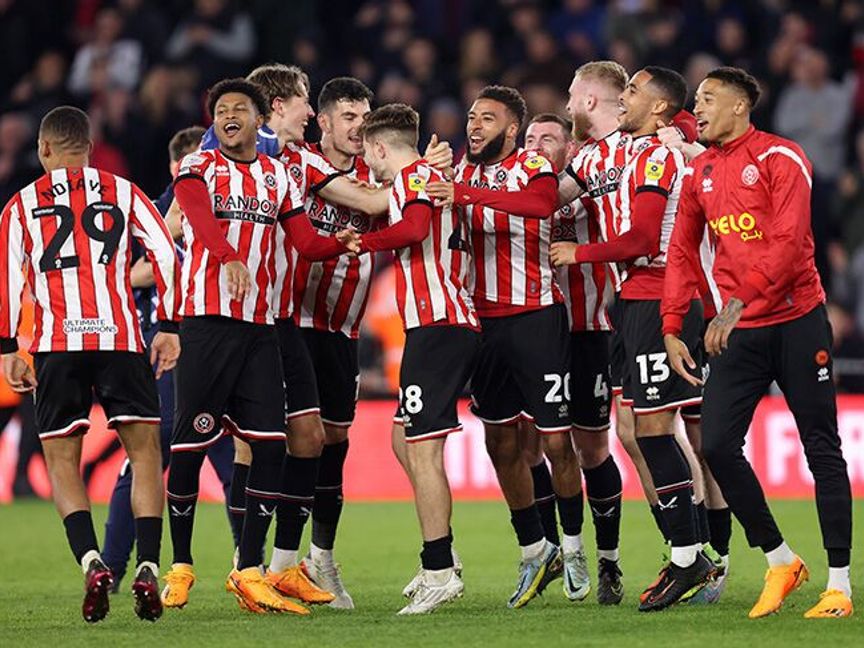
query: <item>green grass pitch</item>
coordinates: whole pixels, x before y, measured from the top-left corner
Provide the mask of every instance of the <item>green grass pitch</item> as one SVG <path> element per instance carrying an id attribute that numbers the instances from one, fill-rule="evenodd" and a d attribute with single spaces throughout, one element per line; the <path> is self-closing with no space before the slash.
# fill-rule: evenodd
<path id="1" fill-rule="evenodd" d="M 454 513 L 455 542 L 465 564 L 466 597 L 424 618 L 399 618 L 394 613 L 402 606 L 401 589 L 414 574 L 420 541 L 411 504 L 347 504 L 336 552 L 358 609 L 349 612 L 317 607 L 310 618 L 243 613 L 223 588 L 231 556 L 228 526 L 222 507 L 204 504 L 198 508 L 194 547 L 198 580 L 186 610 L 168 610 L 156 625 L 140 621 L 134 615 L 127 581 L 113 600 L 107 620 L 91 627 L 80 618 L 81 576 L 68 550 L 59 519 L 50 503 L 39 502 L 0 507 L 0 645 L 9 646 L 156 646 L 276 645 L 329 647 L 356 646 L 690 646 L 852 646 L 864 643 L 862 615 L 844 620 L 804 620 L 802 615 L 824 587 L 827 570 L 812 502 L 775 502 L 773 508 L 791 546 L 803 556 L 811 568 L 811 581 L 790 597 L 780 615 L 754 622 L 745 617 L 759 592 L 765 568 L 762 556 L 746 547 L 740 527 L 734 527 L 730 582 L 719 604 L 708 607 L 677 607 L 658 614 L 637 613 L 638 592 L 655 577 L 662 549 L 647 506 L 636 501 L 625 505 L 622 534 L 622 563 L 627 593 L 621 607 L 600 608 L 592 594 L 581 604 L 566 601 L 557 582 L 524 610 L 508 610 L 505 605 L 515 581 L 518 552 L 504 503 L 456 503 Z M 593 526 L 586 520 L 585 535 L 593 565 Z M 100 535 L 107 509 L 99 506 L 94 512 Z M 163 545 L 163 566 L 169 563 L 170 543 L 166 529 Z M 853 561 L 853 586 L 862 571 Z M 864 502 L 856 502 L 856 514 L 864 513 Z"/>

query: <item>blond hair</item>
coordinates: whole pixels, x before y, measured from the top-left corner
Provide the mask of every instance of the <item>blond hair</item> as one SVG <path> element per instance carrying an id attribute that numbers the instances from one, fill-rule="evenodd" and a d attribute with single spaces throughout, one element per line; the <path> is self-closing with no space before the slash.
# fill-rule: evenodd
<path id="1" fill-rule="evenodd" d="M 611 60 L 604 60 L 600 61 L 592 61 L 582 65 L 576 70 L 575 77 L 580 80 L 591 80 L 600 82 L 609 86 L 620 92 L 624 90 L 629 80 L 629 76 L 624 67 L 620 64 Z"/>

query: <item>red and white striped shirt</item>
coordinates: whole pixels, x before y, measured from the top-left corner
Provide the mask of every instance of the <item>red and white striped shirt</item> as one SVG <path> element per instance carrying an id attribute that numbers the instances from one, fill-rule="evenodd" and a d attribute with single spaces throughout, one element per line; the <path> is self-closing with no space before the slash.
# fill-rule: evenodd
<path id="1" fill-rule="evenodd" d="M 235 162 L 217 149 L 189 154 L 181 162 L 177 182 L 191 176 L 203 180 L 212 199 L 212 209 L 220 228 L 230 245 L 234 247 L 249 271 L 252 280 L 250 288 L 242 301 L 230 299 L 224 267 L 195 236 L 194 230 L 185 216 L 182 221 L 187 250 L 183 265 L 182 279 L 184 295 L 183 316 L 219 315 L 255 323 L 268 324 L 274 322 L 271 306 L 275 269 L 273 250 L 274 232 L 282 232 L 278 220 L 303 210 L 303 202 L 296 183 L 291 179 L 285 166 L 275 159 L 259 153 L 253 162 Z"/>
<path id="2" fill-rule="evenodd" d="M 465 284 L 468 267 L 468 258 L 460 237 L 460 224 L 458 214 L 450 207 L 434 207 L 429 234 L 420 242 L 395 250 L 397 278 L 397 306 L 406 330 L 423 326 L 446 324 L 479 328 L 475 310 Z M 426 192 L 427 182 L 445 182 L 444 176 L 421 159 L 406 167 L 395 177 L 389 201 L 389 225 L 402 221 L 403 210 L 413 202 L 433 202 Z"/>
<path id="3" fill-rule="evenodd" d="M 89 167 L 72 167 L 51 171 L 18 192 L 5 207 L 0 218 L 0 335 L 6 347 L 17 334 L 25 276 L 35 303 L 35 331 L 30 352 L 89 351 L 93 350 L 142 352 L 144 348 L 134 302 L 129 271 L 133 237 L 142 244 L 152 265 L 159 298 L 156 315 L 161 322 L 178 320 L 179 296 L 177 288 L 179 265 L 170 235 L 159 212 L 136 185 L 110 173 Z"/>
<path id="4" fill-rule="evenodd" d="M 311 150 L 304 144 L 287 143 L 280 157 L 292 180 L 297 186 L 302 203 L 307 208 L 310 204 L 309 199 L 316 191 L 340 174 L 324 157 Z M 275 284 L 273 298 L 273 310 L 277 319 L 289 319 L 295 310 L 293 283 L 294 270 L 299 256 L 282 228 L 277 228 L 275 246 Z"/>
<path id="5" fill-rule="evenodd" d="M 608 331 L 612 328 L 608 318 L 608 308 L 612 290 L 607 290 L 609 272 L 605 263 L 583 263 L 563 266 L 556 269 L 557 279 L 567 305 L 571 331 Z M 596 219 L 589 217 L 582 198 L 563 206 L 553 215 L 552 241 L 570 241 L 580 244 L 588 244 L 601 242 L 600 229 Z"/>
<path id="6" fill-rule="evenodd" d="M 325 331 L 340 332 L 353 339 L 358 338 L 360 323 L 364 314 L 374 269 L 374 255 L 350 256 L 346 254 L 321 262 L 309 262 L 293 249 L 293 315 L 297 326 Z M 333 236 L 339 231 L 349 227 L 361 234 L 369 233 L 373 226 L 373 220 L 370 216 L 343 206 L 327 202 L 312 190 L 306 196 L 306 209 L 313 226 L 321 236 Z M 367 183 L 374 182 L 371 171 L 361 156 L 356 156 L 350 171 L 343 173 L 349 177 Z M 323 153 L 317 145 L 311 145 L 312 151 L 326 161 Z M 307 168 L 312 168 L 315 164 L 307 162 Z M 323 170 L 316 168 L 315 174 L 320 174 Z"/>
<path id="7" fill-rule="evenodd" d="M 564 301 L 549 259 L 552 226 L 551 218 L 541 219 L 518 216 L 472 203 L 464 208 L 468 228 L 473 261 L 470 287 L 480 317 L 509 315 L 538 309 Z M 552 163 L 535 151 L 515 150 L 510 156 L 495 164 L 470 164 L 464 157 L 457 167 L 455 181 L 473 187 L 504 191 L 518 191 L 524 189 L 532 179 L 544 175 L 554 175 Z"/>

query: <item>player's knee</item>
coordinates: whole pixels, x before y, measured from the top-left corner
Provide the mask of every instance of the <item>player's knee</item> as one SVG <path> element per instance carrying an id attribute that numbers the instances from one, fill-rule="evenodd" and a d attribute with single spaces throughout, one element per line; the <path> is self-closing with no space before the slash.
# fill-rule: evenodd
<path id="1" fill-rule="evenodd" d="M 610 456 L 608 445 L 601 446 L 590 444 L 583 444 L 579 446 L 579 457 L 582 468 L 590 469 L 598 466 L 604 462 Z"/>
<path id="2" fill-rule="evenodd" d="M 235 436 L 234 441 L 234 463 L 250 466 L 252 459 L 252 451 L 249 444 Z"/>
<path id="3" fill-rule="evenodd" d="M 518 436 L 514 433 L 508 433 L 508 430 L 502 429 L 498 426 L 488 426 L 486 433 L 486 445 L 487 451 L 493 463 L 500 464 L 515 463 L 522 460 L 521 446 L 518 442 Z"/>
<path id="4" fill-rule="evenodd" d="M 573 462 L 576 458 L 571 439 L 569 434 L 554 434 L 543 436 L 543 445 L 545 454 L 553 465 L 560 465 Z"/>
<path id="5" fill-rule="evenodd" d="M 328 445 L 334 445 L 348 440 L 348 432 L 349 428 L 344 426 L 335 426 L 324 423 L 324 443 Z"/>

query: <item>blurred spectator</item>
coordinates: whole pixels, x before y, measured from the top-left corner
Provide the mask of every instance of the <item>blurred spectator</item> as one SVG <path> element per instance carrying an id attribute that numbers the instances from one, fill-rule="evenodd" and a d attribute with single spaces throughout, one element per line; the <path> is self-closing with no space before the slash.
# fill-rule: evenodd
<path id="1" fill-rule="evenodd" d="M 71 92 L 76 95 L 87 96 L 105 89 L 109 86 L 116 86 L 132 90 L 139 81 L 142 65 L 142 44 L 130 39 L 121 38 L 124 27 L 122 15 L 115 8 L 105 8 L 98 13 L 95 24 L 93 40 L 79 49 L 73 62 L 68 85 Z"/>
<path id="2" fill-rule="evenodd" d="M 69 96 L 65 86 L 67 66 L 66 60 L 60 52 L 53 50 L 48 50 L 41 55 L 36 62 L 32 71 L 23 77 L 13 89 L 11 95 L 12 103 L 18 108 L 27 112 L 35 120 L 40 120 L 48 111 L 57 106 L 69 102 Z"/>
<path id="3" fill-rule="evenodd" d="M 165 47 L 168 35 L 168 27 L 165 14 L 146 0 L 117 0 L 117 6 L 124 23 L 123 37 L 136 41 L 141 44 L 146 64 L 152 65 L 161 61 L 165 55 Z"/>
<path id="4" fill-rule="evenodd" d="M 703 52 L 697 52 L 690 57 L 683 72 L 688 88 L 688 98 L 686 107 L 693 110 L 693 103 L 696 91 L 699 85 L 706 77 L 709 72 L 714 69 L 721 66 L 722 62 L 713 55 Z"/>
<path id="5" fill-rule="evenodd" d="M 846 308 L 837 303 L 829 302 L 827 306 L 829 322 L 831 326 L 833 335 L 834 375 L 838 393 L 864 393 L 864 337 L 856 326 L 854 317 Z"/>
<path id="6" fill-rule="evenodd" d="M 195 0 L 193 11 L 183 19 L 171 36 L 167 45 L 167 55 L 169 59 L 193 65 L 200 75 L 199 83 L 201 88 L 208 87 L 220 78 L 244 75 L 256 47 L 256 38 L 251 17 L 228 0 Z"/>
<path id="7" fill-rule="evenodd" d="M 829 78 L 829 64 L 824 52 L 811 48 L 801 48 L 795 58 L 791 69 L 793 83 L 787 86 L 780 95 L 775 115 L 775 129 L 779 134 L 794 140 L 802 146 L 813 164 L 814 174 L 824 181 L 835 182 L 844 166 L 844 142 L 851 115 L 851 93 L 849 88 Z"/>
<path id="8" fill-rule="evenodd" d="M 430 103 L 427 117 L 422 125 L 427 140 L 431 134 L 436 133 L 441 141 L 449 141 L 457 158 L 461 157 L 465 139 L 465 113 L 460 105 L 456 100 L 449 98 L 442 98 Z"/>
<path id="9" fill-rule="evenodd" d="M 479 28 L 471 31 L 464 36 L 461 43 L 461 58 L 459 68 L 459 76 L 463 80 L 479 77 L 490 78 L 497 76 L 500 63 L 495 52 L 495 45 L 492 34 L 488 29 Z"/>
<path id="10" fill-rule="evenodd" d="M 37 124 L 25 112 L 9 112 L 0 116 L 0 201 L 3 205 L 22 187 L 41 175 L 41 170 L 36 153 L 34 143 Z"/>
<path id="11" fill-rule="evenodd" d="M 505 73 L 502 80 L 505 84 L 517 87 L 522 87 L 528 84 L 539 85 L 550 85 L 556 88 L 567 88 L 573 76 L 574 68 L 573 64 L 560 55 L 558 45 L 549 32 L 539 30 L 528 34 L 525 38 L 525 52 L 526 60 Z"/>
<path id="12" fill-rule="evenodd" d="M 549 28 L 559 41 L 565 44 L 566 49 L 578 60 L 583 61 L 593 57 L 591 53 L 599 51 L 603 48 L 603 35 L 605 27 L 606 9 L 604 1 L 597 2 L 593 0 L 564 0 L 560 9 L 553 13 L 548 22 Z"/>

